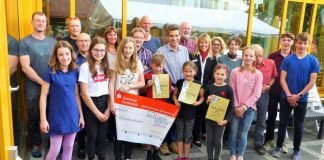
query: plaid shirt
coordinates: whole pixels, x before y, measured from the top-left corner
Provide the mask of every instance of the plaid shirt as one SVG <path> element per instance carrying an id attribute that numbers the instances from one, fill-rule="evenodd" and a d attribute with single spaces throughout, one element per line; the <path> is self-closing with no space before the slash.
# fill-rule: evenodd
<path id="1" fill-rule="evenodd" d="M 144 67 L 145 67 L 144 73 L 146 73 L 149 69 L 150 71 L 150 65 L 152 57 L 152 53 L 151 51 L 147 49 L 142 46 L 138 51 L 139 58 L 143 66 Z"/>

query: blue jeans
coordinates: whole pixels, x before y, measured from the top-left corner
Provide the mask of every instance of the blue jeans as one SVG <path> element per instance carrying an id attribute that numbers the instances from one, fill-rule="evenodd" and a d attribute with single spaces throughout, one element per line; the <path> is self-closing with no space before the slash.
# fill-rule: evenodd
<path id="1" fill-rule="evenodd" d="M 229 145 L 230 155 L 236 155 L 243 156 L 244 153 L 246 148 L 247 142 L 248 131 L 249 131 L 255 112 L 252 108 L 249 108 L 244 114 L 243 118 L 239 118 L 235 116 L 234 115 L 231 122 L 231 126 L 229 138 Z"/>
<path id="2" fill-rule="evenodd" d="M 268 109 L 269 97 L 269 93 L 267 92 L 263 93 L 262 92 L 261 96 L 256 103 L 257 111 L 257 116 L 255 129 L 254 144 L 255 146 L 259 147 L 263 145 L 264 143 L 264 131 L 266 128 L 266 114 Z"/>
<path id="3" fill-rule="evenodd" d="M 300 151 L 300 145 L 301 145 L 303 129 L 306 112 L 307 103 L 305 102 L 298 102 L 298 105 L 295 107 L 290 106 L 287 100 L 288 99 L 282 99 L 280 102 L 280 113 L 279 118 L 280 116 L 279 128 L 278 132 L 277 145 L 276 143 L 277 148 L 281 148 L 283 144 L 287 128 L 287 127 L 291 113 L 291 112 L 294 108 L 294 140 L 293 138 L 294 151 Z"/>

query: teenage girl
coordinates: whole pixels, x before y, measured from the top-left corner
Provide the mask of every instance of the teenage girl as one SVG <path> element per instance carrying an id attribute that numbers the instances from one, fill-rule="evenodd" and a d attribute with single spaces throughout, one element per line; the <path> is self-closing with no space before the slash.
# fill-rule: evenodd
<path id="1" fill-rule="evenodd" d="M 107 127 L 107 121 L 109 117 L 110 113 L 108 106 L 108 80 L 109 72 L 107 54 L 107 48 L 106 43 L 104 39 L 100 37 L 95 37 L 92 41 L 89 49 L 90 53 L 88 57 L 87 62 L 83 63 L 80 67 L 80 72 L 79 79 L 81 90 L 81 96 L 86 106 L 83 106 L 84 110 L 84 115 L 86 123 L 87 143 L 87 151 L 88 159 L 91 160 L 95 158 L 95 152 L 97 155 L 99 160 L 105 159 L 105 142 Z"/>
<path id="2" fill-rule="evenodd" d="M 243 65 L 239 67 L 232 70 L 230 78 L 229 83 L 233 90 L 234 96 L 234 115 L 231 122 L 230 132 L 229 139 L 230 160 L 243 160 L 243 156 L 246 148 L 248 132 L 250 128 L 256 109 L 256 102 L 259 98 L 261 94 L 263 77 L 262 73 L 256 69 L 255 64 L 256 54 L 254 50 L 250 47 L 243 48 L 243 53 L 242 57 Z"/>
<path id="3" fill-rule="evenodd" d="M 55 160 L 61 148 L 61 144 L 63 147 L 62 160 L 71 160 L 74 141 L 77 132 L 84 127 L 84 122 L 81 108 L 77 80 L 78 82 L 78 73 L 76 61 L 76 57 L 71 45 L 65 41 L 60 41 L 55 44 L 54 51 L 49 62 L 49 67 L 44 74 L 40 99 L 40 121 L 41 119 L 40 127 L 42 132 L 50 134 L 50 148 L 45 160 Z M 47 101 L 48 102 L 48 108 L 47 109 Z"/>
<path id="4" fill-rule="evenodd" d="M 207 97 L 206 103 L 208 104 L 215 99 L 216 95 L 217 96 L 228 99 L 229 101 L 225 115 L 224 120 L 217 122 L 207 119 L 205 119 L 206 128 L 207 136 L 207 150 L 208 160 L 219 160 L 220 158 L 220 154 L 222 150 L 222 143 L 223 135 L 225 127 L 231 119 L 233 114 L 233 93 L 232 89 L 229 85 L 225 83 L 225 79 L 227 78 L 228 70 L 227 66 L 223 64 L 219 64 L 213 69 L 214 75 L 213 73 L 214 79 L 214 83 L 208 85 L 205 89 L 205 94 Z"/>
<path id="5" fill-rule="evenodd" d="M 117 58 L 110 67 L 111 73 L 109 85 L 110 99 L 110 105 L 111 111 L 115 116 L 116 112 L 114 103 L 115 91 L 117 90 L 123 93 L 128 93 L 138 95 L 140 88 L 144 87 L 145 83 L 144 76 L 144 70 L 143 66 L 138 57 L 135 40 L 131 37 L 127 37 L 121 41 L 117 50 Z M 121 160 L 121 154 L 122 144 L 125 143 L 125 155 L 124 159 L 131 159 L 131 142 L 124 142 L 116 139 L 114 151 L 116 160 Z"/>
<path id="6" fill-rule="evenodd" d="M 182 88 L 186 86 L 189 82 L 200 84 L 200 82 L 196 80 L 194 80 L 194 76 L 196 75 L 197 71 L 197 67 L 194 62 L 188 61 L 184 63 L 182 68 L 184 76 L 184 79 L 182 79 L 178 80 L 174 89 L 173 95 L 172 97 L 174 101 L 176 106 L 180 107 L 180 109 L 177 117 L 175 121 L 176 128 L 177 142 L 178 156 L 177 160 L 189 160 L 190 147 L 193 139 L 192 133 L 193 131 L 194 124 L 196 112 L 196 107 L 203 103 L 204 99 L 204 90 L 200 89 L 198 97 L 197 96 L 198 100 L 192 104 L 186 104 L 178 101 L 179 94 L 181 93 Z M 184 151 L 184 158 L 183 155 L 183 149 Z"/>

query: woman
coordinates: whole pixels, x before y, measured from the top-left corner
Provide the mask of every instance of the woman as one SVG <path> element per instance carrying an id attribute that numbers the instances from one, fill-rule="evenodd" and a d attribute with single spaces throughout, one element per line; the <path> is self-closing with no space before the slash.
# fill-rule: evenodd
<path id="1" fill-rule="evenodd" d="M 217 58 L 217 59 L 221 56 L 223 55 L 223 51 L 227 48 L 226 47 L 224 40 L 220 37 L 213 37 L 211 41 L 212 46 L 212 50 L 213 56 Z"/>

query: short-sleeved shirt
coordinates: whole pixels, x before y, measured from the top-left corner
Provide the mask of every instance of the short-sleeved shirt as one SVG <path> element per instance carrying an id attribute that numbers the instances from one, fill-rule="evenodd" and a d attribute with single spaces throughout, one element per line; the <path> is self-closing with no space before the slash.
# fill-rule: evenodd
<path id="1" fill-rule="evenodd" d="M 153 36 L 150 37 L 152 38 L 148 41 L 144 41 L 143 46 L 145 48 L 149 50 L 153 53 L 155 53 L 157 50 L 161 45 L 160 40 L 157 38 Z"/>
<path id="2" fill-rule="evenodd" d="M 19 46 L 19 56 L 23 56 L 28 55 L 30 60 L 30 65 L 37 74 L 38 76 L 42 77 L 48 67 L 48 62 L 51 54 L 52 54 L 54 46 L 56 42 L 54 39 L 46 36 L 43 40 L 41 40 L 34 38 L 31 34 L 20 41 Z M 41 87 L 40 85 L 31 80 L 26 76 L 26 89 L 25 87 L 27 97 L 30 98 L 39 98 Z"/>
<path id="3" fill-rule="evenodd" d="M 145 94 L 146 97 L 153 98 L 153 86 L 151 86 L 147 88 Z M 152 80 L 152 78 L 153 72 L 151 71 L 145 74 L 144 75 L 145 82 L 146 84 L 148 80 Z M 159 98 L 155 98 L 155 100 L 167 101 L 165 100 L 167 99 Z M 171 94 L 171 80 L 170 78 L 170 83 L 169 88 L 170 86 L 169 90 L 170 96 Z"/>
<path id="4" fill-rule="evenodd" d="M 182 68 L 182 64 L 183 66 L 184 62 L 189 61 L 189 56 L 188 49 L 183 46 L 179 45 L 178 48 L 179 49 L 175 52 L 171 49 L 169 44 L 166 44 L 158 49 L 158 52 L 162 54 L 166 59 L 166 61 L 164 65 L 164 68 L 166 71 L 170 76 L 173 84 L 175 84 L 178 80 L 183 78 Z"/>
<path id="5" fill-rule="evenodd" d="M 197 45 L 196 45 L 195 41 L 191 40 L 193 39 L 187 38 L 189 39 L 182 38 L 181 37 L 180 42 L 179 44 L 185 46 L 188 50 L 189 53 L 192 54 L 195 52 L 196 48 Z"/>
<path id="6" fill-rule="evenodd" d="M 144 71 L 144 69 L 139 59 L 138 62 L 138 67 L 137 72 L 134 73 L 127 69 L 121 74 L 117 73 L 116 81 L 115 86 L 115 90 L 118 90 L 122 85 L 129 84 L 133 84 L 139 81 L 139 75 L 143 73 Z M 128 93 L 138 95 L 138 89 L 130 89 Z M 116 63 L 117 62 L 113 62 L 114 64 L 110 67 L 112 67 L 111 70 L 113 70 L 117 72 Z"/>
<path id="7" fill-rule="evenodd" d="M 145 72 L 149 71 L 150 67 L 150 65 L 152 57 L 152 52 L 149 50 L 143 47 L 141 47 L 138 51 L 138 55 L 141 62 L 144 68 L 145 65 L 147 68 L 147 69 L 143 71 Z"/>
<path id="8" fill-rule="evenodd" d="M 43 80 L 50 84 L 48 100 L 49 101 L 48 110 L 48 116 L 47 116 L 50 128 L 49 131 L 49 135 L 60 135 L 74 133 L 80 131 L 79 124 L 79 112 L 76 97 L 75 91 L 78 79 L 78 73 L 77 69 L 66 72 L 59 70 L 52 74 L 51 68 L 48 68 L 45 72 L 43 76 Z"/>
<path id="9" fill-rule="evenodd" d="M 196 112 L 196 107 L 192 105 L 180 102 L 181 104 L 181 106 L 179 112 L 177 116 L 177 118 L 180 118 L 186 120 L 191 120 L 195 118 Z M 181 79 L 176 82 L 176 86 L 178 89 L 178 94 L 179 92 L 178 97 L 181 92 L 183 84 L 186 81 L 183 79 Z M 201 84 L 199 81 L 195 80 L 193 80 L 194 83 Z M 198 97 L 197 98 L 198 100 Z"/>
<path id="10" fill-rule="evenodd" d="M 226 78 L 225 82 L 228 83 L 230 78 L 231 72 L 233 69 L 241 66 L 242 62 L 241 58 L 239 58 L 235 61 L 231 60 L 227 55 L 223 55 L 218 58 L 218 63 L 226 65 L 228 68 L 228 74 L 229 72 L 227 79 Z"/>
<path id="11" fill-rule="evenodd" d="M 78 40 L 72 39 L 69 37 L 71 36 L 67 36 L 62 39 L 62 40 L 66 41 L 73 47 L 74 51 L 77 51 L 78 49 L 76 42 Z"/>
<path id="12" fill-rule="evenodd" d="M 204 88 L 205 90 L 205 97 L 207 97 L 211 95 L 215 95 L 220 97 L 228 99 L 229 101 L 228 107 L 224 118 L 225 120 L 230 121 L 233 115 L 234 106 L 233 108 L 234 101 L 233 92 L 233 91 L 231 87 L 227 84 L 223 86 L 216 86 L 213 84 L 209 84 Z"/>
<path id="13" fill-rule="evenodd" d="M 317 59 L 314 56 L 307 54 L 304 58 L 300 59 L 295 55 L 297 54 L 292 54 L 284 59 L 280 68 L 282 70 L 287 72 L 286 81 L 289 91 L 293 94 L 297 94 L 302 91 L 309 82 L 311 73 L 318 73 L 319 71 L 319 63 Z M 308 98 L 308 93 L 307 93 L 298 101 L 303 102 L 307 102 Z M 282 92 L 282 98 L 286 98 L 286 96 L 285 92 Z"/>
<path id="14" fill-rule="evenodd" d="M 84 62 L 80 67 L 80 70 L 79 77 L 78 81 L 84 83 L 88 84 L 88 92 L 90 97 L 98 97 L 104 95 L 108 95 L 108 84 L 109 80 L 108 75 L 107 75 L 100 69 L 100 65 L 96 65 L 95 67 L 97 71 L 97 75 L 94 77 L 93 77 L 91 72 L 90 71 L 88 62 Z"/>
<path id="15" fill-rule="evenodd" d="M 8 51 L 9 55 L 16 56 L 18 56 L 19 52 L 18 54 L 19 50 L 19 45 L 17 41 L 18 40 L 15 40 L 12 36 L 8 35 L 7 34 L 8 46 Z"/>
<path id="16" fill-rule="evenodd" d="M 257 65 L 257 69 L 263 74 L 263 84 L 270 84 L 271 79 L 276 78 L 277 76 L 277 72 L 275 64 L 273 60 L 264 58 L 263 59 L 260 65 Z"/>

